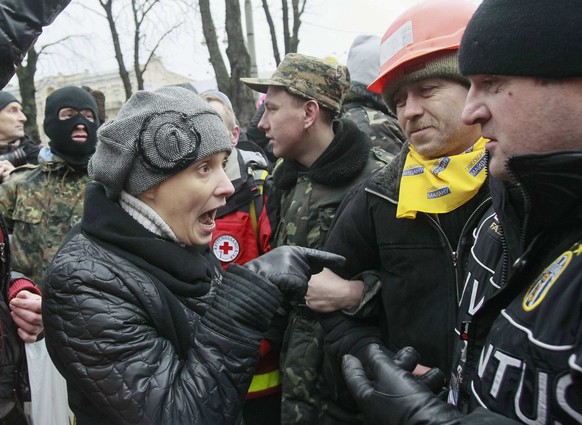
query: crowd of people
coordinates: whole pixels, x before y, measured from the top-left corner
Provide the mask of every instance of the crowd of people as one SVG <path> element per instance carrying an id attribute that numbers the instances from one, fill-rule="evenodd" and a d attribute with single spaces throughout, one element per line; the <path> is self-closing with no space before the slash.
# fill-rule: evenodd
<path id="1" fill-rule="evenodd" d="M 103 93 L 73 85 L 54 90 L 45 100 L 44 130 L 49 140 L 45 147 L 25 135 L 23 106 L 14 95 L 0 90 L 0 337 L 0 425 L 30 425 L 27 344 L 43 343 L 67 388 L 68 400 L 54 400 L 70 408 L 77 424 L 183 424 L 290 425 L 582 423 L 582 273 L 582 125 L 582 30 L 578 24 L 582 11 L 576 0 L 484 0 L 478 5 L 468 0 L 423 0 L 388 23 L 384 36 L 362 35 L 354 39 L 346 65 L 300 53 L 288 53 L 269 78 L 241 78 L 241 83 L 264 95 L 248 128 L 242 128 L 227 95 L 215 89 L 200 93 L 177 85 L 133 93 L 113 119 L 105 117 Z M 4 86 L 40 32 L 68 5 L 68 0 L 0 0 L 0 19 L 0 79 Z"/>

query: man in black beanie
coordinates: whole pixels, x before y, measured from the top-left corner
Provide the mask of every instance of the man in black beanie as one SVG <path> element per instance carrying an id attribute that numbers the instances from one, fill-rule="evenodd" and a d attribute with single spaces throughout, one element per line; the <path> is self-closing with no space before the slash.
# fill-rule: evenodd
<path id="1" fill-rule="evenodd" d="M 87 174 L 87 164 L 96 147 L 96 132 L 99 125 L 98 108 L 94 97 L 83 88 L 68 86 L 55 91 L 46 98 L 44 129 L 50 140 L 47 147 L 43 147 L 39 154 L 39 166 L 31 170 L 22 171 L 23 175 L 0 186 L 0 210 L 5 216 L 12 231 L 13 253 L 13 269 L 21 272 L 40 284 L 44 276 L 44 271 L 54 256 L 62 239 L 74 225 L 80 221 L 83 209 L 83 196 L 86 183 L 90 180 Z"/>
<path id="2" fill-rule="evenodd" d="M 34 164 L 38 164 L 38 154 L 41 148 L 35 144 L 26 136 L 24 128 L 27 118 L 23 112 L 21 102 L 8 92 L 0 91 L 0 181 L 6 181 L 15 167 L 23 165 L 27 163 Z"/>
<path id="3" fill-rule="evenodd" d="M 582 423 L 582 127 L 582 26 L 582 8 L 577 0 L 484 0 L 467 26 L 461 44 L 459 58 L 460 70 L 472 82 L 462 117 L 466 125 L 481 124 L 483 136 L 490 140 L 486 145 L 493 205 L 473 233 L 476 237 L 466 275 L 457 328 L 458 339 L 447 404 L 434 395 L 408 372 L 416 362 L 409 347 L 392 360 L 374 345 L 368 346 L 363 357 L 366 368 L 354 357 L 344 357 L 343 372 L 352 393 L 363 411 L 375 424 L 535 424 L 565 424 Z"/>

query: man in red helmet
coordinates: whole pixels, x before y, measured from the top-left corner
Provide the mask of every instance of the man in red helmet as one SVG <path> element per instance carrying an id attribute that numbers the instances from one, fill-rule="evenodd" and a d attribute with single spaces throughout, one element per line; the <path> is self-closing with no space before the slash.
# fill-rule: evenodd
<path id="1" fill-rule="evenodd" d="M 377 341 L 393 353 L 410 344 L 420 352 L 420 364 L 414 373 L 421 376 L 431 368 L 438 368 L 449 375 L 455 339 L 453 332 L 463 285 L 463 265 L 472 241 L 471 231 L 489 204 L 485 168 L 486 158 L 480 125 L 464 125 L 461 116 L 470 83 L 459 72 L 457 54 L 463 30 L 476 7 L 464 0 L 436 0 L 415 5 L 398 18 L 388 29 L 382 40 L 380 75 L 369 87 L 373 91 L 381 93 L 386 104 L 396 115 L 409 142 L 391 163 L 365 181 L 344 201 L 324 247 L 349 259 L 343 269 L 327 270 L 312 278 L 306 299 L 310 308 L 321 313 L 343 310 L 323 318 L 328 352 L 340 359 L 346 352 L 357 355 L 361 347 Z M 356 295 L 348 303 L 335 301 L 350 290 Z M 446 11 L 447 19 L 434 19 Z"/>
<path id="2" fill-rule="evenodd" d="M 461 43 L 459 58 L 460 70 L 472 81 L 462 117 L 466 125 L 480 123 L 484 135 L 491 139 L 487 144 L 492 206 L 473 232 L 476 238 L 468 263 L 458 322 L 458 337 L 447 404 L 440 400 L 372 344 L 362 356 L 366 371 L 357 359 L 348 356 L 344 362 L 344 375 L 356 400 L 371 422 L 377 424 L 582 424 L 582 125 L 582 48 L 581 9 L 579 1 L 484 0 L 468 24 Z"/>

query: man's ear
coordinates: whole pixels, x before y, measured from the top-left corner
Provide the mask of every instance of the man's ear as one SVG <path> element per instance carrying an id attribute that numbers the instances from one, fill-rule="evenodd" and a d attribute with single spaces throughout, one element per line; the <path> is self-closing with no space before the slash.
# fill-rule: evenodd
<path id="1" fill-rule="evenodd" d="M 304 120 L 306 128 L 312 126 L 315 121 L 319 115 L 320 111 L 320 107 L 316 100 L 309 100 L 304 104 L 305 118 Z"/>
<path id="2" fill-rule="evenodd" d="M 238 143 L 240 137 L 241 131 L 240 127 L 237 125 L 236 124 L 232 130 L 232 142 L 233 146 L 236 146 Z"/>

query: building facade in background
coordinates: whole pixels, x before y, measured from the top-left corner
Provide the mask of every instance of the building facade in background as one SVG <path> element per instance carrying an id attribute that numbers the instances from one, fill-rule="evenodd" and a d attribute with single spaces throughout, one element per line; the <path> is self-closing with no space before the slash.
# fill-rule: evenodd
<path id="1" fill-rule="evenodd" d="M 93 73 L 89 69 L 81 73 L 66 75 L 60 74 L 36 80 L 37 122 L 43 145 L 49 142 L 43 130 L 44 104 L 44 99 L 55 90 L 65 86 L 87 86 L 94 90 L 98 90 L 104 93 L 105 97 L 106 120 L 115 118 L 119 110 L 126 100 L 125 91 L 121 79 L 117 70 L 103 73 Z M 155 90 L 164 86 L 173 85 L 190 86 L 199 92 L 216 87 L 215 80 L 194 81 L 185 76 L 169 71 L 157 56 L 153 56 L 144 74 L 144 90 Z M 12 80 L 12 83 L 5 87 L 4 91 L 8 91 L 20 99 L 20 94 L 17 80 Z M 133 91 L 137 91 L 137 81 L 134 70 L 129 71 Z"/>

